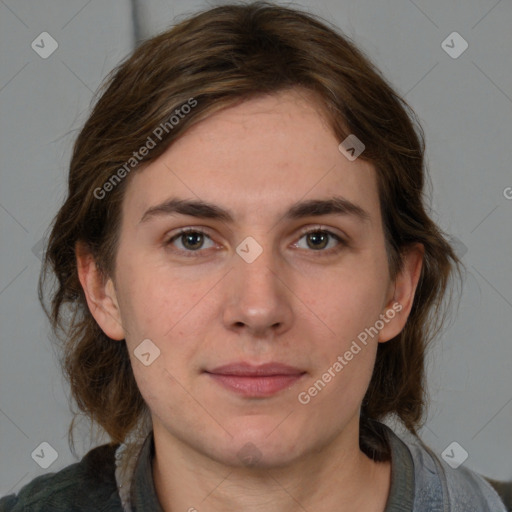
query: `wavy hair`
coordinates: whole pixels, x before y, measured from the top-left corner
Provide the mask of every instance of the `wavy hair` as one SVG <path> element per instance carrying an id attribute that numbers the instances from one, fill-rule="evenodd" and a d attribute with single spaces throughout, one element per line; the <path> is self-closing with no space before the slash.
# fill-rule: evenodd
<path id="1" fill-rule="evenodd" d="M 230 4 L 208 9 L 185 19 L 172 28 L 140 44 L 130 56 L 111 72 L 98 92 L 98 98 L 74 145 L 69 171 L 67 198 L 53 221 L 39 281 L 39 297 L 58 340 L 62 368 L 80 412 L 105 431 L 113 443 L 123 442 L 131 431 L 148 419 L 148 410 L 135 381 L 125 343 L 111 340 L 99 327 L 88 308 L 78 276 L 75 249 L 77 241 L 87 246 L 105 277 L 113 274 L 120 227 L 121 207 L 126 186 L 140 166 L 157 158 L 194 124 L 220 110 L 256 96 L 298 87 L 312 92 L 339 142 L 354 133 L 367 146 L 360 158 L 372 163 L 376 171 L 390 273 L 392 279 L 401 270 L 403 252 L 414 243 L 422 243 L 425 249 L 422 270 L 410 315 L 402 332 L 393 339 L 379 345 L 373 374 L 361 407 L 360 448 L 375 460 L 389 460 L 390 454 L 377 422 L 391 413 L 400 419 L 408 430 L 416 434 L 424 416 L 426 402 L 425 357 L 428 344 L 439 332 L 447 316 L 450 281 L 461 265 L 446 236 L 430 217 L 425 194 L 425 137 L 416 115 L 360 49 L 334 26 L 312 14 L 262 1 L 244 5 Z M 198 104 L 162 137 L 125 178 L 111 188 L 104 199 L 98 199 L 98 192 L 154 133 L 153 132 L 193 97 Z M 56 277 L 56 286 L 47 294 L 45 282 L 51 273 Z M 72 444 L 75 415 L 67 433 Z"/>

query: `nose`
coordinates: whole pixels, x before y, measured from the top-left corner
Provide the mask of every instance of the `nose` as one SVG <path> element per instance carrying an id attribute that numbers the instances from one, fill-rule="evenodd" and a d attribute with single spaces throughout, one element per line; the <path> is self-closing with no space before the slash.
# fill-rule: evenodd
<path id="1" fill-rule="evenodd" d="M 250 264 L 236 253 L 233 258 L 233 266 L 227 277 L 223 317 L 224 323 L 228 330 L 244 331 L 255 337 L 272 337 L 289 329 L 292 323 L 293 314 L 291 301 L 293 297 L 293 293 L 287 285 L 282 265 L 280 267 L 278 258 L 273 256 L 271 250 L 265 250 Z"/>

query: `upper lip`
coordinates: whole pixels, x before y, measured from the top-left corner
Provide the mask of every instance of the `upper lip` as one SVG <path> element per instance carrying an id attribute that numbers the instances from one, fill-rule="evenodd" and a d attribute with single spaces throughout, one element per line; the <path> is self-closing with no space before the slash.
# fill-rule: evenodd
<path id="1" fill-rule="evenodd" d="M 215 368 L 211 370 L 207 370 L 208 373 L 223 375 L 248 376 L 266 376 L 289 375 L 297 375 L 305 373 L 305 371 L 292 366 L 280 363 L 272 362 L 260 365 L 255 365 L 244 362 L 237 362 L 224 365 Z"/>

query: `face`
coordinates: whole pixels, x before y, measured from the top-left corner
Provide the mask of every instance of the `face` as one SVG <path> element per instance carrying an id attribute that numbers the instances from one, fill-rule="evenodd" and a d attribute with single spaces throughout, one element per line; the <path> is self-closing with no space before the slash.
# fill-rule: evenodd
<path id="1" fill-rule="evenodd" d="M 372 373 L 378 343 L 397 335 L 404 323 L 403 313 L 388 314 L 402 289 L 390 279 L 374 168 L 360 159 L 351 162 L 338 150 L 338 142 L 309 94 L 290 91 L 255 99 L 221 111 L 197 124 L 144 169 L 131 176 L 122 207 L 122 225 L 114 275 L 107 285 L 104 307 L 94 315 L 105 332 L 114 339 L 126 339 L 136 380 L 152 415 L 155 433 L 223 463 L 239 465 L 246 456 L 265 466 L 285 464 L 326 447 L 358 424 L 360 407 Z M 379 335 L 368 336 L 368 330 L 377 324 Z"/>

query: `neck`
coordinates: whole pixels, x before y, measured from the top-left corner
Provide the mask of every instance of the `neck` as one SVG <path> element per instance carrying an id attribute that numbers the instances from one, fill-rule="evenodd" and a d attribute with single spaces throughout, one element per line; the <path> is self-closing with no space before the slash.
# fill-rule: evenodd
<path id="1" fill-rule="evenodd" d="M 355 429 L 347 429 L 335 439 L 322 447 L 316 447 L 296 460 L 280 467 L 265 467 L 261 464 L 251 468 L 223 464 L 181 442 L 167 432 L 159 429 L 155 433 L 155 458 L 153 462 L 153 474 L 158 498 L 165 512 L 174 512 L 180 510 L 219 512 L 229 510 L 243 510 L 247 512 L 295 512 L 299 510 L 316 510 L 349 512 L 363 510 L 370 512 L 383 512 L 389 494 L 391 467 L 389 462 L 376 463 L 359 450 L 358 435 L 358 424 Z"/>

